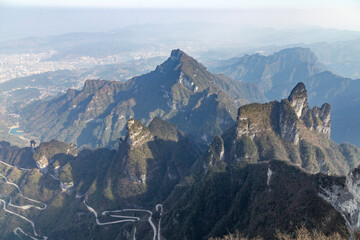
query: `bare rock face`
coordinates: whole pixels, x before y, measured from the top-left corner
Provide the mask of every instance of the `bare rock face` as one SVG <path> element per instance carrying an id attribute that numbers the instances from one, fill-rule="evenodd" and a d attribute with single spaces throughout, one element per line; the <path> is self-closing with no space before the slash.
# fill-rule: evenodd
<path id="1" fill-rule="evenodd" d="M 359 167 L 351 171 L 346 178 L 347 179 L 341 178 L 338 182 L 334 182 L 330 184 L 328 182 L 324 182 L 320 183 L 318 195 L 324 200 L 329 203 L 341 214 L 345 221 L 347 225 L 352 231 L 356 230 L 360 228 L 360 165 Z"/>
<path id="2" fill-rule="evenodd" d="M 147 179 L 147 169 L 148 167 L 146 159 L 152 158 L 149 150 L 147 144 L 150 141 L 154 139 L 154 138 L 149 129 L 145 126 L 139 121 L 132 118 L 127 121 L 127 134 L 124 142 L 120 143 L 119 150 L 120 152 L 122 147 L 126 149 L 121 159 L 124 172 L 129 180 L 134 183 L 145 184 Z"/>
<path id="3" fill-rule="evenodd" d="M 331 118 L 330 116 L 331 108 L 330 104 L 326 103 L 325 102 L 319 110 L 319 108 L 315 106 L 312 111 L 313 115 L 314 123 L 314 130 L 319 133 L 321 133 L 325 135 L 329 138 L 330 138 L 331 130 Z"/>
<path id="4" fill-rule="evenodd" d="M 149 130 L 149 129 L 142 125 L 142 123 L 134 119 L 129 119 L 127 123 L 127 127 L 128 133 L 126 137 L 127 143 L 129 144 L 130 148 L 133 148 L 146 142 L 153 139 L 153 138 Z"/>
<path id="5" fill-rule="evenodd" d="M 253 139 L 262 132 L 269 131 L 273 131 L 278 132 L 281 137 L 297 145 L 301 139 L 300 132 L 300 125 L 305 125 L 308 129 L 317 133 L 323 134 L 328 138 L 330 138 L 331 128 L 331 120 L 330 116 L 331 108 L 328 103 L 324 103 L 321 108 L 315 106 L 312 110 L 308 103 L 307 92 L 304 84 L 300 82 L 295 87 L 287 99 L 283 99 L 280 103 L 276 101 L 274 102 L 263 104 L 251 104 L 240 107 L 238 112 L 237 135 L 237 139 L 244 135 L 246 135 Z"/>
<path id="6" fill-rule="evenodd" d="M 302 82 L 299 82 L 291 92 L 290 96 L 288 98 L 289 102 L 291 106 L 294 110 L 298 118 L 300 118 L 303 114 L 303 112 L 307 111 L 309 108 L 307 100 L 307 92 L 305 86 Z"/>
<path id="7" fill-rule="evenodd" d="M 287 100 L 289 104 L 295 112 L 297 118 L 301 120 L 307 128 L 318 133 L 324 134 L 328 138 L 330 138 L 331 130 L 331 119 L 330 115 L 331 111 L 331 107 L 328 103 L 324 103 L 321 108 L 316 106 L 312 109 L 310 109 L 307 99 L 307 92 L 304 84 L 301 82 L 295 86 Z M 282 136 L 283 136 L 290 140 L 296 144 L 299 138 L 295 137 L 298 130 L 296 130 L 295 124 L 292 122 L 291 126 L 282 124 L 280 126 L 282 129 Z M 282 119 L 280 116 L 280 121 Z M 292 136 L 290 137 L 286 137 L 287 136 Z"/>
<path id="8" fill-rule="evenodd" d="M 303 107 L 306 102 L 301 101 L 298 105 L 294 104 L 291 105 L 288 100 L 282 100 L 279 113 L 279 122 L 280 134 L 282 138 L 294 143 L 296 145 L 298 144 L 300 139 L 299 134 L 299 121 L 298 116 L 295 109 L 295 113 L 294 114 L 293 107 L 299 109 L 302 113 Z"/>
<path id="9" fill-rule="evenodd" d="M 46 173 L 48 169 L 47 168 L 49 164 L 49 161 L 45 155 L 43 155 L 37 162 L 36 160 L 36 164 L 40 171 Z"/>

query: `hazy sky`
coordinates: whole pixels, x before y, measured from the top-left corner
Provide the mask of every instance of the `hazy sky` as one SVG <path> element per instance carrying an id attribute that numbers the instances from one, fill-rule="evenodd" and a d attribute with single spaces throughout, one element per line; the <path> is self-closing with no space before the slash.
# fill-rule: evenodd
<path id="1" fill-rule="evenodd" d="M 189 21 L 218 22 L 235 24 L 241 26 L 283 28 L 305 26 L 315 26 L 360 31 L 360 0 L 84 0 L 0 0 L 0 41 L 22 37 L 58 34 L 69 32 L 78 32 L 105 31 L 130 25 L 150 23 L 169 23 Z"/>
<path id="2" fill-rule="evenodd" d="M 358 0 L 250 0 L 177 0 L 2 0 L 3 3 L 7 5 L 20 6 L 50 6 L 95 7 L 113 7 L 138 8 L 136 7 L 145 8 L 223 8 L 231 8 L 264 7 L 271 7 L 275 8 L 282 7 L 309 7 L 334 8 L 342 7 L 357 8 L 359 11 L 360 1 Z"/>

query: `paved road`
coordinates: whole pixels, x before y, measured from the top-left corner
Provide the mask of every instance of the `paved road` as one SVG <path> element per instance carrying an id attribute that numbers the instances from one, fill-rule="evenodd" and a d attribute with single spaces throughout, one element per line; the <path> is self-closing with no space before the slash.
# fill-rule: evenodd
<path id="1" fill-rule="evenodd" d="M 160 216 L 158 225 L 158 229 L 153 222 L 152 218 L 153 212 L 149 210 L 143 209 L 127 209 L 113 210 L 103 211 L 101 215 L 105 216 L 109 216 L 115 218 L 120 218 L 125 220 L 112 221 L 108 222 L 100 222 L 97 211 L 95 210 L 86 203 L 86 200 L 83 200 L 83 202 L 89 211 L 95 215 L 97 225 L 108 225 L 127 222 L 136 222 L 141 221 L 141 218 L 132 216 L 124 215 L 124 213 L 128 212 L 133 213 L 138 212 L 142 212 L 150 215 L 147 219 L 147 220 L 152 228 L 153 230 L 153 240 L 160 240 L 161 238 L 161 231 L 160 227 L 161 223 L 161 217 L 163 213 L 163 208 L 162 204 L 157 204 L 156 207 L 156 211 L 160 212 Z M 135 225 L 133 236 L 133 240 L 136 240 L 136 227 Z M 83 195 L 76 195 L 76 198 L 79 198 L 85 196 Z M 118 214 L 120 213 L 121 215 Z"/>
<path id="2" fill-rule="evenodd" d="M 18 227 L 13 230 L 14 234 L 18 236 L 21 240 L 22 239 L 21 235 L 18 233 L 20 232 L 30 238 L 34 240 L 46 240 L 47 238 L 46 236 L 42 236 L 37 233 L 36 231 L 34 222 L 24 216 L 17 213 L 13 212 L 6 208 L 9 206 L 23 210 L 27 210 L 31 208 L 34 208 L 40 210 L 44 210 L 48 207 L 47 206 L 46 204 L 30 198 L 25 196 L 24 195 L 18 185 L 12 182 L 10 182 L 6 176 L 0 173 L 0 179 L 1 179 L 5 180 L 5 184 L 11 185 L 11 186 L 15 187 L 18 192 L 21 196 L 22 197 L 32 202 L 33 202 L 43 206 L 41 207 L 34 205 L 28 204 L 30 205 L 25 205 L 21 206 L 10 203 L 12 199 L 11 196 L 8 204 L 4 199 L 0 199 L 0 204 L 1 202 L 3 206 L 3 210 L 8 213 L 18 217 L 24 220 L 29 223 L 32 227 L 34 236 L 31 236 L 26 233 L 19 227 Z M 0 161 L 1 163 L 13 168 L 14 166 L 8 164 L 3 162 L 4 161 Z"/>

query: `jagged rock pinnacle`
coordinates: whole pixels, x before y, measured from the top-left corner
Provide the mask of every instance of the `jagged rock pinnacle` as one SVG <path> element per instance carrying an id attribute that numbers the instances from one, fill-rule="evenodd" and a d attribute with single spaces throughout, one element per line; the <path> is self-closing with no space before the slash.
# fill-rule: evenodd
<path id="1" fill-rule="evenodd" d="M 313 109 L 310 109 L 307 99 L 307 92 L 304 84 L 299 82 L 292 91 L 288 99 L 283 99 L 280 103 L 276 102 L 272 102 L 265 104 L 251 104 L 240 107 L 238 114 L 237 136 L 238 140 L 242 135 L 246 135 L 253 139 L 262 132 L 265 132 L 273 128 L 273 124 L 272 120 L 278 119 L 280 134 L 281 137 L 297 145 L 301 139 L 300 132 L 300 127 L 302 124 L 312 131 L 323 134 L 328 138 L 330 138 L 331 128 L 331 116 L 330 118 L 331 106 L 325 102 L 321 108 L 315 106 Z M 278 115 L 275 119 L 273 114 L 275 111 L 277 105 L 279 108 Z"/>
<path id="2" fill-rule="evenodd" d="M 303 82 L 299 82 L 293 89 L 291 92 L 291 93 L 288 99 L 289 101 L 293 101 L 292 100 L 306 97 L 307 99 L 307 93 L 305 85 Z"/>
<path id="3" fill-rule="evenodd" d="M 290 97 L 289 95 L 288 99 L 292 108 L 294 109 L 297 116 L 299 118 L 302 116 L 303 110 L 308 108 L 307 95 L 306 87 L 305 87 L 304 83 L 300 82 L 294 87 L 294 88 L 291 92 Z"/>

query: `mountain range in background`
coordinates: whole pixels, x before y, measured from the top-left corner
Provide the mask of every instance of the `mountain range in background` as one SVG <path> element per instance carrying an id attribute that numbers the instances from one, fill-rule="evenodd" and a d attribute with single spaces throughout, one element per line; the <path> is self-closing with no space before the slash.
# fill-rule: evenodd
<path id="1" fill-rule="evenodd" d="M 33 221 L 33 225 L 24 222 L 15 214 L 0 212 L 2 219 L 1 236 L 12 238 L 17 227 L 30 236 L 35 232 L 39 236 L 46 236 L 52 239 L 68 238 L 73 239 L 93 238 L 101 239 L 151 239 L 159 235 L 169 239 L 205 239 L 222 236 L 239 231 L 249 238 L 259 236 L 265 239 L 276 239 L 277 229 L 283 233 L 291 233 L 302 227 L 310 231 L 317 231 L 327 235 L 337 234 L 340 239 L 346 239 L 355 232 L 358 225 L 358 212 L 346 207 L 350 204 L 359 204 L 357 183 L 360 178 L 358 169 L 353 170 L 346 178 L 332 175 L 336 173 L 343 174 L 360 163 L 360 149 L 348 144 L 338 145 L 329 139 L 331 128 L 330 105 L 326 104 L 310 109 L 307 102 L 307 92 L 303 83 L 298 83 L 288 98 L 263 104 L 248 104 L 239 108 L 236 121 L 220 136 L 216 136 L 205 152 L 197 144 L 177 129 L 176 125 L 155 117 L 147 127 L 135 119 L 129 119 L 126 123 L 126 135 L 115 151 L 105 148 L 80 150 L 73 144 L 56 141 L 44 142 L 34 149 L 14 147 L 5 142 L 1 142 L 0 153 L 2 160 L 0 167 L 5 173 L 6 181 L 16 184 L 21 189 L 21 194 L 10 184 L 0 184 L 2 194 L 7 194 L 3 205 Z M 29 206 L 36 205 L 29 211 L 15 209 L 12 205 Z M 119 212 L 126 221 L 112 224 Z M 174 51 L 173 57 L 179 56 L 188 57 L 179 51 Z"/>
<path id="2" fill-rule="evenodd" d="M 180 129 L 188 133 L 192 133 L 196 139 L 208 144 L 212 136 L 220 133 L 234 121 L 236 108 L 245 103 L 254 102 L 264 102 L 265 98 L 261 92 L 269 99 L 280 98 L 289 94 L 293 85 L 300 81 L 304 82 L 308 87 L 310 105 L 320 105 L 325 99 L 332 107 L 332 137 L 337 143 L 345 142 L 360 145 L 357 134 L 360 130 L 355 124 L 360 118 L 353 110 L 358 108 L 360 103 L 358 97 L 359 81 L 341 77 L 329 72 L 309 49 L 299 48 L 289 48 L 268 56 L 264 56 L 259 54 L 251 55 L 227 61 L 212 71 L 225 74 L 240 82 L 235 81 L 220 75 L 213 75 L 191 57 L 186 57 L 186 66 L 180 61 L 169 68 L 162 70 L 165 63 L 159 66 L 155 71 L 132 79 L 125 83 L 118 82 L 91 80 L 87 81 L 83 90 L 79 91 L 69 91 L 66 97 L 61 97 L 46 103 L 36 102 L 27 106 L 23 111 L 19 106 L 24 105 L 24 101 L 11 105 L 14 112 L 19 113 L 19 108 L 23 119 L 23 128 L 29 135 L 44 140 L 50 140 L 54 138 L 64 141 L 70 141 L 79 145 L 98 146 L 113 146 L 124 133 L 125 119 L 138 116 L 143 123 L 148 124 L 155 115 L 176 123 Z M 194 108 L 197 103 L 204 104 L 209 104 L 216 108 L 214 113 L 206 112 L 212 116 L 206 120 L 218 124 L 214 129 L 206 129 L 206 124 L 196 125 L 204 115 L 199 107 Z M 147 113 L 147 110 L 128 109 L 119 110 L 129 104 L 124 102 L 132 98 L 137 102 L 145 101 L 142 105 L 151 104 L 156 107 Z M 200 95 L 206 88 L 209 92 L 207 96 L 217 88 L 221 93 L 213 103 L 206 103 Z M 90 104 L 91 100 L 87 97 L 98 95 L 99 99 L 104 99 L 100 110 L 95 113 Z M 224 111 L 229 113 L 228 118 L 221 112 L 221 106 L 215 107 L 218 102 L 231 102 Z M 141 88 L 144 92 L 135 98 L 131 95 L 125 97 L 125 92 L 135 91 L 135 88 Z M 105 88 L 113 89 L 114 95 L 113 99 L 104 98 L 106 91 L 100 89 Z M 66 125 L 67 119 L 72 116 L 82 123 Z M 66 110 L 62 103 L 77 105 L 76 110 L 69 106 Z M 188 125 L 189 114 L 198 113 L 190 119 L 192 126 Z M 49 132 L 50 126 L 45 122 L 58 126 Z M 114 110 L 114 104 L 125 104 L 123 107 L 117 106 L 118 110 Z M 1 84 L 12 86 L 15 80 Z M 5 99 L 22 99 L 16 95 Z M 202 69 L 203 74 L 197 75 L 196 69 Z M 55 105 L 62 110 L 53 112 Z M 77 107 L 80 102 L 85 106 L 81 108 Z M 28 84 L 36 84 L 41 80 L 37 80 Z M 74 97 L 77 103 L 70 103 Z M 74 131 L 68 129 L 75 129 L 78 133 L 73 135 Z M 175 69 L 178 63 L 181 70 Z M 245 85 L 245 81 L 254 85 Z M 196 86 L 202 88 L 195 91 Z M 176 86 L 182 86 L 180 91 Z M 146 85 L 151 81 L 152 86 Z M 190 95 L 194 96 L 190 102 Z M 19 94 L 24 97 L 27 95 Z M 120 119 L 121 115 L 125 117 Z M 259 87 L 258 91 L 255 86 Z"/>
<path id="3" fill-rule="evenodd" d="M 13 68 L 12 64 L 18 64 L 22 65 L 24 60 L 29 57 L 38 64 L 32 64 L 31 68 L 21 66 L 4 78 L 0 72 L 0 82 L 18 77 L 27 76 L 35 73 L 66 69 L 71 70 L 106 64 L 117 64 L 135 60 L 157 57 L 166 57 L 171 49 L 180 48 L 195 57 L 208 66 L 212 67 L 209 62 L 241 56 L 245 54 L 252 54 L 259 52 L 268 55 L 285 48 L 298 47 L 305 47 L 310 48 L 327 68 L 338 75 L 354 78 L 360 78 L 358 69 L 359 63 L 359 42 L 360 36 L 358 32 L 344 31 L 333 29 L 311 28 L 284 29 L 237 27 L 225 24 L 210 24 L 202 22 L 185 22 L 181 23 L 135 25 L 109 31 L 88 33 L 84 32 L 79 32 L 43 37 L 32 37 L 3 42 L 0 42 L 0 49 L 1 57 L 8 68 Z"/>
<path id="4" fill-rule="evenodd" d="M 336 75 L 327 70 L 318 60 L 314 53 L 306 48 L 291 48 L 279 51 L 269 56 L 264 56 L 259 54 L 249 55 L 226 62 L 221 66 L 212 70 L 219 73 L 223 73 L 228 76 L 240 81 L 253 83 L 258 86 L 268 99 L 272 99 L 281 98 L 289 94 L 293 85 L 300 81 L 304 82 L 308 88 L 309 100 L 310 105 L 318 105 L 325 101 L 329 103 L 332 107 L 332 136 L 335 141 L 339 142 L 350 142 L 360 146 L 360 140 L 358 136 L 360 133 L 356 124 L 360 119 L 355 109 L 359 109 L 360 105 L 359 97 L 358 93 L 360 89 L 360 79 L 353 80 Z"/>
<path id="5" fill-rule="evenodd" d="M 77 33 L 19 39 L 0 43 L 0 100 L 0 239 L 100 239 L 104 240 L 165 239 L 224 240 L 240 234 L 239 239 L 360 239 L 360 111 L 360 40 L 359 32 L 315 28 L 283 29 L 261 28 L 236 28 L 232 25 L 195 22 L 173 23 L 163 24 L 149 24 L 130 26 L 105 32 Z"/>
<path id="6" fill-rule="evenodd" d="M 8 106 L 8 111 L 15 112 L 30 102 L 37 100 L 43 100 L 52 98 L 66 92 L 68 88 L 81 89 L 83 86 L 85 81 L 91 79 L 110 79 L 114 81 L 122 81 L 124 82 L 132 77 L 146 73 L 164 60 L 161 56 L 149 59 L 135 60 L 128 62 L 117 64 L 111 64 L 88 67 L 75 70 L 60 70 L 31 75 L 26 77 L 15 78 L 0 84 L 0 100 L 4 105 Z"/>

